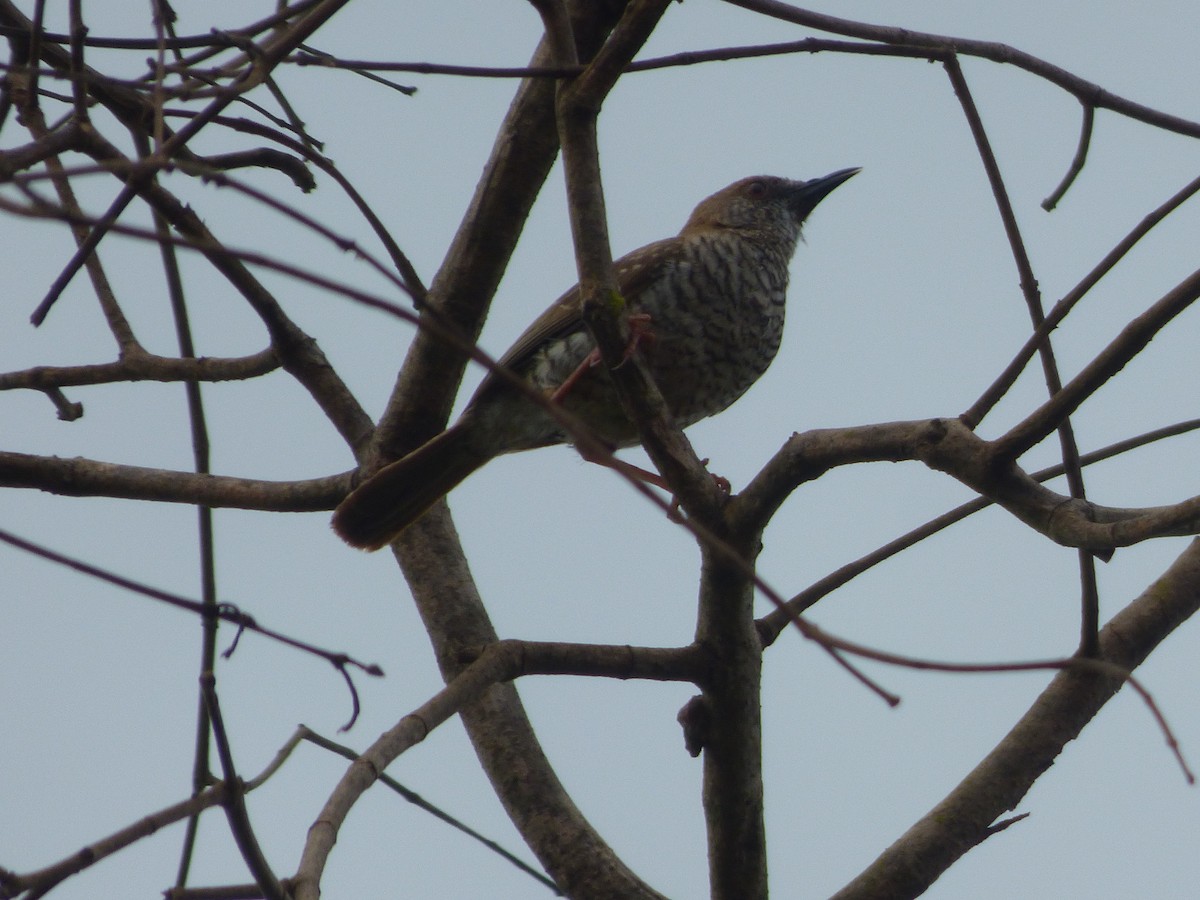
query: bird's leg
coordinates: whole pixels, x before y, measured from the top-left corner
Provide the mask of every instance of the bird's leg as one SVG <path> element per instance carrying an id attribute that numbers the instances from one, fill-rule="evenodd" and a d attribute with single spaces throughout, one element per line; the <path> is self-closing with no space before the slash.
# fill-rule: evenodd
<path id="1" fill-rule="evenodd" d="M 633 479 L 647 483 L 665 490 L 670 490 L 664 478 L 659 474 L 634 465 L 618 458 L 611 454 L 597 454 L 591 453 L 582 448 L 577 447 L 581 455 L 586 461 L 610 468 Z"/>
<path id="2" fill-rule="evenodd" d="M 672 490 L 665 479 L 659 474 L 626 462 L 611 454 L 603 455 L 590 453 L 577 447 L 581 455 L 586 461 L 605 466 L 629 477 L 668 491 Z M 728 479 L 720 475 L 708 473 L 724 498 L 728 498 L 731 493 L 731 485 Z M 673 521 L 682 521 L 679 499 L 673 494 L 667 516 Z M 709 459 L 703 459 L 700 464 L 707 466 Z"/>
<path id="3" fill-rule="evenodd" d="M 652 344 L 657 338 L 650 329 L 652 318 L 649 313 L 632 313 L 626 318 L 630 331 L 629 339 L 623 354 L 622 360 L 618 367 L 628 361 L 641 344 Z"/>
<path id="4" fill-rule="evenodd" d="M 650 331 L 651 315 L 644 313 L 629 314 L 627 320 L 630 330 L 630 336 L 621 361 L 618 365 L 622 365 L 633 355 L 639 344 L 653 342 L 655 335 Z M 551 395 L 551 401 L 560 402 L 586 372 L 600 364 L 602 358 L 598 349 L 594 348 L 576 368 Z"/>
<path id="5" fill-rule="evenodd" d="M 550 397 L 551 402 L 561 402 L 583 375 L 601 362 L 601 356 L 598 349 L 593 349 L 577 367 L 555 390 Z"/>

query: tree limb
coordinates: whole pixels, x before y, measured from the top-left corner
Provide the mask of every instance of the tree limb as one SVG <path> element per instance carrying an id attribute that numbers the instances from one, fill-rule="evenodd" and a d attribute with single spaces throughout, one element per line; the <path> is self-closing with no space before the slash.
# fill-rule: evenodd
<path id="1" fill-rule="evenodd" d="M 833 900 L 905 900 L 919 896 L 955 861 L 994 832 L 993 822 L 1017 805 L 1063 749 L 1123 686 L 1125 679 L 1073 667 L 1060 672 L 1023 717 L 989 755 L 942 801 L 855 879 L 835 895 Z M 1109 622 L 1099 634 L 1099 659 L 1131 672 L 1184 621 L 1200 609 L 1200 541 L 1193 541 L 1167 572 Z"/>

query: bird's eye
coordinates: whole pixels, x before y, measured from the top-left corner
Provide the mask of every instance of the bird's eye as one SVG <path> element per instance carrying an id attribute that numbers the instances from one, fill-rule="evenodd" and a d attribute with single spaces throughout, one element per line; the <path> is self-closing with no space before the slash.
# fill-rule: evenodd
<path id="1" fill-rule="evenodd" d="M 767 188 L 764 182 L 756 180 L 749 183 L 746 188 L 746 193 L 749 198 L 754 199 L 761 199 L 767 195 Z"/>

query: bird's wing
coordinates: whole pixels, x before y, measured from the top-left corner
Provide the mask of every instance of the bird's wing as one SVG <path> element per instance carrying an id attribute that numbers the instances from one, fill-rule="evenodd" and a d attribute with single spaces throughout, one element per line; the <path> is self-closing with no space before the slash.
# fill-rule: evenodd
<path id="1" fill-rule="evenodd" d="M 544 343 L 567 335 L 585 327 L 582 319 L 579 289 L 576 285 L 560 297 L 528 327 L 498 361 L 499 365 L 520 373 Z M 645 286 L 661 276 L 664 271 L 677 264 L 681 240 L 676 237 L 649 244 L 624 256 L 614 263 L 614 271 L 620 293 L 636 308 L 636 298 Z M 490 375 L 480 386 L 471 402 L 473 404 L 486 392 L 492 390 L 499 380 Z"/>

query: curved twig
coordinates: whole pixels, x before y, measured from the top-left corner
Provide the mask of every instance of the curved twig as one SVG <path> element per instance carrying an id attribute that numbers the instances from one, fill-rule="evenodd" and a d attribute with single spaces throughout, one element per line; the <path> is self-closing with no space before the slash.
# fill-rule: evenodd
<path id="1" fill-rule="evenodd" d="M 1073 184 L 1085 165 L 1093 131 L 1095 107 L 1084 102 L 1080 137 L 1075 154 L 1067 171 L 1057 187 L 1042 202 L 1042 207 L 1047 211 L 1052 211 Z"/>

